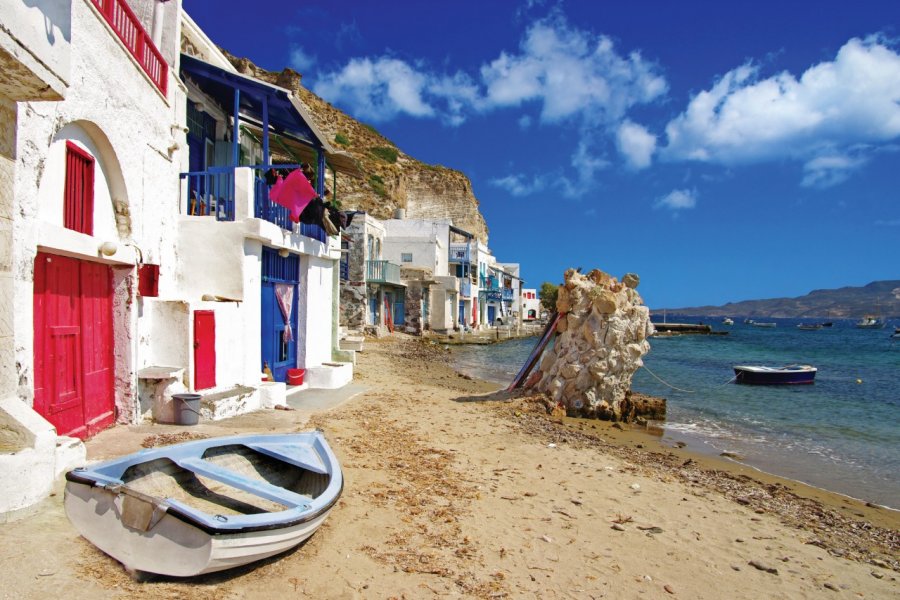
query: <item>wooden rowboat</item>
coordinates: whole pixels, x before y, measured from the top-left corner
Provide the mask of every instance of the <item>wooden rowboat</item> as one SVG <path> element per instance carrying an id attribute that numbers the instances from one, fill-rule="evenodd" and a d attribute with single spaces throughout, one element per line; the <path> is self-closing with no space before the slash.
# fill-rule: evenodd
<path id="1" fill-rule="evenodd" d="M 734 382 L 743 384 L 764 385 L 782 385 L 813 384 L 817 370 L 814 366 L 806 365 L 791 365 L 780 367 L 740 365 L 733 367 L 735 374 Z"/>
<path id="2" fill-rule="evenodd" d="M 67 516 L 83 537 L 120 562 L 132 573 L 145 572 L 174 576 L 192 576 L 235 567 L 289 550 L 312 535 L 326 518 L 342 493 L 343 479 L 339 464 L 320 431 L 275 435 L 245 435 L 199 440 L 140 452 L 68 473 L 64 502 Z"/>

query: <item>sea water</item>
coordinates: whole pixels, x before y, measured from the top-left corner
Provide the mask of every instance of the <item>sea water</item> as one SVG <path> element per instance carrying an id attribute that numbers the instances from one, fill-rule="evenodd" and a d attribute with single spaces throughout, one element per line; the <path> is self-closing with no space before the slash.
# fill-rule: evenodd
<path id="1" fill-rule="evenodd" d="M 893 324 L 884 329 L 857 329 L 852 321 L 835 321 L 833 327 L 816 330 L 799 330 L 796 319 L 764 319 L 778 324 L 776 328 L 760 328 L 738 321 L 728 327 L 717 320 L 677 317 L 669 321 L 713 323 L 714 329 L 730 332 L 722 336 L 691 335 L 650 338 L 651 350 L 633 379 L 633 390 L 667 399 L 667 419 L 663 425 L 663 443 L 685 442 L 691 450 L 717 455 L 726 452 L 739 455 L 743 463 L 777 475 L 894 508 L 900 508 L 900 340 L 892 340 Z M 508 385 L 525 360 L 537 338 L 528 338 L 486 346 L 461 346 L 454 349 L 455 367 L 466 374 Z M 733 384 L 734 364 L 780 366 L 805 363 L 819 368 L 813 386 L 756 386 Z"/>

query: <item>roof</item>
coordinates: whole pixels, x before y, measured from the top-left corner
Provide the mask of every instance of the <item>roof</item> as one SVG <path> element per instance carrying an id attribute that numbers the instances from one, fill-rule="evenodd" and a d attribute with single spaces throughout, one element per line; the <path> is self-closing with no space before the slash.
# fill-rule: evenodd
<path id="1" fill-rule="evenodd" d="M 222 106 L 232 110 L 235 90 L 240 90 L 239 107 L 242 123 L 261 132 L 262 128 L 264 101 L 267 108 L 270 130 L 283 139 L 290 140 L 298 153 L 303 156 L 305 162 L 315 163 L 315 149 L 320 148 L 325 152 L 326 160 L 332 168 L 344 173 L 361 176 L 358 166 L 350 155 L 335 150 L 316 126 L 306 110 L 290 91 L 255 78 L 221 68 L 188 55 L 181 54 L 181 76 L 191 80 L 206 94 Z"/>

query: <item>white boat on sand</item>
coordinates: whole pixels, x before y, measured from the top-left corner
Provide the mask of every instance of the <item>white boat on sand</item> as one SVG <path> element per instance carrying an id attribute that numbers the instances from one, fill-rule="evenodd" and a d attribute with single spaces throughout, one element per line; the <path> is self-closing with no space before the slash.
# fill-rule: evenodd
<path id="1" fill-rule="evenodd" d="M 133 574 L 144 572 L 183 577 L 223 570 L 265 558 L 292 548 L 311 536 L 322 524 L 342 492 L 343 480 L 339 464 L 320 431 L 279 435 L 247 435 L 205 439 L 144 451 L 83 469 L 73 470 L 66 474 L 65 510 L 71 522 L 86 539 L 120 562 Z"/>

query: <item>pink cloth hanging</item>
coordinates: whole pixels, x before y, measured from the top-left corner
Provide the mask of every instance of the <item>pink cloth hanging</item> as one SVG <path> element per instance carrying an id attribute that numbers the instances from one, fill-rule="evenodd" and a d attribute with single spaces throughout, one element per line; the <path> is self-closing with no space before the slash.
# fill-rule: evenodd
<path id="1" fill-rule="evenodd" d="M 285 178 L 279 177 L 269 191 L 269 198 L 274 202 L 290 210 L 290 219 L 296 223 L 300 221 L 300 215 L 309 203 L 317 194 L 307 178 L 300 169 L 295 169 Z"/>
<path id="2" fill-rule="evenodd" d="M 275 293 L 278 304 L 284 318 L 285 326 L 283 333 L 283 341 L 288 342 L 293 341 L 293 337 L 291 325 L 291 321 L 292 303 L 295 285 L 289 284 L 279 283 L 275 285 Z"/>

